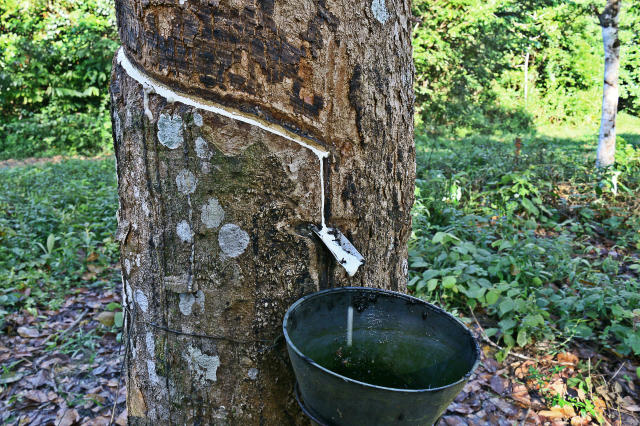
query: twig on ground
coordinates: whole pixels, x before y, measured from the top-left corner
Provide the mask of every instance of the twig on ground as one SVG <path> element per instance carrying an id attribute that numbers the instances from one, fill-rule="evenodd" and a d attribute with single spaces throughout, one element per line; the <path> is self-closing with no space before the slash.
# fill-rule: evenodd
<path id="1" fill-rule="evenodd" d="M 79 323 L 86 315 L 89 311 L 89 309 L 85 309 L 72 324 L 60 333 L 58 334 L 50 334 L 45 340 L 40 343 L 40 345 L 44 345 L 55 336 L 59 338 L 63 336 L 77 326 Z"/>
<path id="2" fill-rule="evenodd" d="M 604 380 L 606 381 L 604 382 L 608 385 L 612 382 L 619 373 L 621 370 L 625 365 L 627 361 L 623 361 L 619 368 L 618 368 L 609 381 Z"/>

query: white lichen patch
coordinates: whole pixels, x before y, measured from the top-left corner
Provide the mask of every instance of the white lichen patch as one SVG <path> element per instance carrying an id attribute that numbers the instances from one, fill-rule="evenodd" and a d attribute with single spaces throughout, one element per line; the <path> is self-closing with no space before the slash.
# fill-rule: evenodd
<path id="1" fill-rule="evenodd" d="M 183 123 L 182 119 L 179 115 L 175 114 L 173 116 L 165 114 L 161 114 L 157 123 L 158 129 L 157 136 L 160 143 L 170 149 L 178 148 L 183 142 L 183 138 L 182 127 Z"/>
<path id="2" fill-rule="evenodd" d="M 390 16 L 388 11 L 386 7 L 385 0 L 372 0 L 371 10 L 375 18 L 382 24 L 383 24 L 388 20 Z"/>
<path id="3" fill-rule="evenodd" d="M 211 163 L 207 162 L 208 161 L 203 161 L 201 164 L 201 170 L 203 174 L 208 174 L 211 170 Z"/>
<path id="4" fill-rule="evenodd" d="M 201 127 L 203 124 L 203 118 L 201 114 L 196 111 L 195 111 L 193 115 L 193 120 L 195 125 L 199 127 Z"/>
<path id="5" fill-rule="evenodd" d="M 188 364 L 191 370 L 194 374 L 197 380 L 203 383 L 207 380 L 210 381 L 217 381 L 217 370 L 220 365 L 220 360 L 218 356 L 212 356 L 202 353 L 199 349 L 192 346 L 189 346 L 185 355 Z"/>
<path id="6" fill-rule="evenodd" d="M 155 362 L 151 360 L 147 360 L 147 367 L 149 378 L 152 384 L 158 384 L 160 383 L 160 379 L 156 372 L 156 366 Z"/>
<path id="7" fill-rule="evenodd" d="M 139 289 L 136 289 L 134 295 L 135 293 L 135 300 L 138 305 L 143 312 L 143 313 L 147 313 L 148 311 L 148 299 L 146 295 Z"/>
<path id="8" fill-rule="evenodd" d="M 155 356 L 155 343 L 153 334 L 151 332 L 147 332 L 145 336 L 145 341 L 148 354 L 153 357 Z"/>
<path id="9" fill-rule="evenodd" d="M 131 286 L 129 285 L 128 281 L 125 280 L 124 282 L 126 294 L 127 302 L 132 301 L 133 301 L 133 298 Z"/>
<path id="10" fill-rule="evenodd" d="M 179 307 L 182 314 L 186 316 L 191 315 L 193 308 L 194 304 L 198 304 L 202 309 L 204 306 L 204 302 L 205 296 L 202 290 L 198 290 L 195 294 L 189 293 L 180 293 Z"/>
<path id="11" fill-rule="evenodd" d="M 201 219 L 204 225 L 209 229 L 213 228 L 217 228 L 221 223 L 224 218 L 225 213 L 221 206 L 219 202 L 216 198 L 209 198 L 207 203 L 203 205 L 201 213 Z"/>
<path id="12" fill-rule="evenodd" d="M 256 368 L 250 368 L 248 371 L 247 376 L 248 374 L 249 379 L 254 380 L 256 380 L 258 376 L 259 372 L 260 371 Z"/>
<path id="13" fill-rule="evenodd" d="M 197 183 L 197 178 L 188 170 L 184 169 L 179 172 L 176 178 L 176 184 L 179 192 L 186 195 L 192 194 L 195 191 Z"/>
<path id="14" fill-rule="evenodd" d="M 210 151 L 207 143 L 202 137 L 198 137 L 195 141 L 195 150 L 198 157 L 202 159 L 208 160 L 212 157 L 212 152 Z"/>
<path id="15" fill-rule="evenodd" d="M 115 133 L 116 141 L 120 141 L 122 137 L 122 130 L 121 121 L 118 113 L 116 111 L 113 115 L 114 119 Z M 117 156 L 116 158 L 116 167 L 117 165 Z M 117 171 L 117 166 L 116 169 Z"/>
<path id="16" fill-rule="evenodd" d="M 233 224 L 225 224 L 220 230 L 218 240 L 220 247 L 224 254 L 232 258 L 241 255 L 247 248 L 249 241 L 249 235 L 237 225 Z"/>
<path id="17" fill-rule="evenodd" d="M 186 220 L 183 220 L 177 224 L 176 228 L 176 232 L 178 236 L 182 242 L 188 243 L 192 242 L 193 238 L 193 232 L 189 224 Z"/>

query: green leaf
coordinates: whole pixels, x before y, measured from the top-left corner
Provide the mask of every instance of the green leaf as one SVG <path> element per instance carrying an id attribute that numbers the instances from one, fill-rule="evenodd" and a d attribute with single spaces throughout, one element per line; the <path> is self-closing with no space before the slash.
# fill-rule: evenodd
<path id="1" fill-rule="evenodd" d="M 121 310 L 120 312 L 116 312 L 114 316 L 114 324 L 117 328 L 121 328 L 123 325 L 123 314 Z"/>
<path id="2" fill-rule="evenodd" d="M 492 305 L 498 302 L 501 292 L 495 289 L 491 289 L 486 295 L 486 300 L 488 305 Z"/>
<path id="3" fill-rule="evenodd" d="M 107 310 L 109 311 L 113 311 L 117 309 L 120 309 L 121 307 L 120 303 L 114 302 L 110 302 L 106 307 Z"/>
<path id="4" fill-rule="evenodd" d="M 535 216 L 539 216 L 539 211 L 537 207 L 528 199 L 526 198 L 521 198 L 521 203 L 526 210 L 530 213 Z"/>
<path id="5" fill-rule="evenodd" d="M 508 347 L 511 347 L 515 346 L 515 341 L 510 333 L 505 333 L 503 336 L 503 340 Z"/>
<path id="6" fill-rule="evenodd" d="M 489 329 L 485 329 L 485 333 L 487 337 L 491 337 L 495 335 L 496 335 L 499 330 L 498 328 L 487 328 Z"/>
<path id="7" fill-rule="evenodd" d="M 427 288 L 429 292 L 431 292 L 435 290 L 437 286 L 438 280 L 439 279 L 430 279 L 427 283 Z"/>
<path id="8" fill-rule="evenodd" d="M 446 233 L 442 232 L 437 232 L 432 239 L 432 243 L 437 244 L 442 243 L 443 240 L 446 235 Z"/>
<path id="9" fill-rule="evenodd" d="M 456 283 L 456 277 L 454 276 L 444 276 L 442 280 L 443 287 L 446 289 L 450 289 L 454 287 Z"/>
<path id="10" fill-rule="evenodd" d="M 523 347 L 528 343 L 528 339 L 526 330 L 524 329 L 520 329 L 517 336 L 517 342 L 518 346 Z"/>
<path id="11" fill-rule="evenodd" d="M 46 244 L 47 248 L 47 252 L 49 255 L 53 251 L 55 243 L 55 237 L 53 234 L 49 234 Z"/>
<path id="12" fill-rule="evenodd" d="M 501 317 L 502 316 L 507 313 L 515 309 L 515 305 L 514 301 L 510 298 L 506 298 L 499 304 L 499 309 Z"/>

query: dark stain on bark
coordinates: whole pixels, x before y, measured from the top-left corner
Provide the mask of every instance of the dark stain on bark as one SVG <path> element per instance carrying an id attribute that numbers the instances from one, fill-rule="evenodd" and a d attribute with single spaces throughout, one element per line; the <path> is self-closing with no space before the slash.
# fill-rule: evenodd
<path id="1" fill-rule="evenodd" d="M 124 0 L 116 2 L 116 12 L 121 41 L 128 51 L 137 59 L 144 57 L 147 70 L 166 83 L 170 80 L 179 83 L 179 76 L 199 76 L 198 80 L 205 88 L 227 90 L 230 86 L 253 96 L 263 89 L 258 83 L 265 79 L 268 84 L 279 83 L 286 77 L 295 81 L 289 97 L 294 110 L 304 115 L 315 118 L 324 106 L 323 97 L 315 93 L 300 94 L 307 78 L 301 70 L 304 58 L 310 55 L 315 58 L 324 47 L 323 28 L 336 32 L 339 21 L 327 8 L 324 0 L 318 2 L 316 15 L 308 22 L 307 29 L 299 35 L 300 40 L 288 40 L 280 34 L 273 19 L 274 9 L 274 0 L 260 0 L 239 10 L 227 4 L 214 4 L 210 8 L 182 7 L 171 5 L 139 4 L 139 0 Z M 241 66 L 248 75 L 240 75 L 231 69 L 242 62 L 244 55 L 249 59 L 249 66 Z M 307 43 L 309 48 L 295 47 L 301 40 Z M 256 69 L 253 65 L 259 66 L 262 76 L 256 74 Z M 144 14 L 144 20 L 140 19 L 140 13 Z M 137 13 L 135 5 L 142 10 Z M 188 87 L 189 92 L 198 91 Z"/>
<path id="2" fill-rule="evenodd" d="M 352 75 L 349 81 L 349 91 L 348 95 L 349 101 L 356 113 L 356 124 L 361 141 L 364 143 L 362 124 L 362 120 L 364 112 L 364 107 L 361 93 L 362 87 L 362 68 L 360 64 L 356 64 L 353 70 Z"/>

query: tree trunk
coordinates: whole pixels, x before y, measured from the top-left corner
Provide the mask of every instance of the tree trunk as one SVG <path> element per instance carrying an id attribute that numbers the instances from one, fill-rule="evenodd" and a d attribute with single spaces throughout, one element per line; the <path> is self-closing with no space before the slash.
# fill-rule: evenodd
<path id="1" fill-rule="evenodd" d="M 596 163 L 597 167 L 607 167 L 613 165 L 615 160 L 615 154 L 616 132 L 615 125 L 619 98 L 618 85 L 620 62 L 620 43 L 618 35 L 618 29 L 621 0 L 607 0 L 607 4 L 604 10 L 598 16 L 602 29 L 605 59 L 602 112 Z"/>
<path id="2" fill-rule="evenodd" d="M 411 1 L 289 0 L 116 0 L 119 34 L 124 45 L 115 57 L 111 86 L 113 123 L 120 205 L 118 216 L 124 297 L 128 412 L 131 424 L 305 424 L 293 395 L 293 380 L 281 335 L 281 321 L 288 306 L 304 294 L 332 286 L 361 285 L 405 291 L 407 273 L 407 240 L 410 234 L 416 159 L 413 144 L 413 71 L 409 22 Z M 322 223 L 323 211 L 328 225 L 340 229 L 364 257 L 366 263 L 350 278 L 310 228 Z"/>

